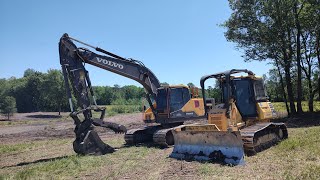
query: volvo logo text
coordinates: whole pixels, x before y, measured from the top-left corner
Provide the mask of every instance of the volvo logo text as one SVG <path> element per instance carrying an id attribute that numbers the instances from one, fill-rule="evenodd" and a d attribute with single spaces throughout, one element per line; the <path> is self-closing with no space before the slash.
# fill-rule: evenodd
<path id="1" fill-rule="evenodd" d="M 109 61 L 105 59 L 97 57 L 97 60 L 100 64 L 102 61 L 102 63 L 107 65 L 110 66 L 115 67 L 121 69 L 125 68 L 124 67 L 123 65 L 112 61 Z"/>

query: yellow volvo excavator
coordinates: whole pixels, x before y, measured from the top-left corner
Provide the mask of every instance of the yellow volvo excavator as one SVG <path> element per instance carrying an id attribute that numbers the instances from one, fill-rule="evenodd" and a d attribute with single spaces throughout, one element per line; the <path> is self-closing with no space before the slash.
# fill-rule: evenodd
<path id="1" fill-rule="evenodd" d="M 60 60 L 71 111 L 71 117 L 74 119 L 76 139 L 73 143 L 74 151 L 79 154 L 94 154 L 98 155 L 113 152 L 113 148 L 103 142 L 94 130 L 94 126 L 99 126 L 112 129 L 116 132 L 121 132 L 125 133 L 125 140 L 128 145 L 153 141 L 156 145 L 165 146 L 172 145 L 174 141 L 172 132 L 173 128 L 182 124 L 187 120 L 200 118 L 204 118 L 204 106 L 202 98 L 191 98 L 189 87 L 183 85 L 175 86 L 160 86 L 160 82 L 150 69 L 149 69 L 140 61 L 132 59 L 127 59 L 97 47 L 92 46 L 69 36 L 65 33 L 61 38 L 59 44 L 59 50 Z M 128 130 L 122 125 L 104 121 L 105 111 L 105 107 L 99 107 L 96 102 L 88 71 L 84 68 L 86 63 L 134 80 L 141 84 L 144 88 L 146 93 L 146 98 L 150 107 L 144 112 L 144 123 L 152 123 L 152 125 L 141 128 Z M 103 54 L 98 54 L 85 48 L 77 47 L 74 42 L 87 46 Z M 100 118 L 92 118 L 92 111 L 101 112 Z M 74 107 L 72 101 L 72 93 L 77 100 L 78 108 Z M 72 88 L 71 92 L 70 83 Z"/>
<path id="2" fill-rule="evenodd" d="M 269 121 L 275 116 L 273 107 L 269 101 L 264 88 L 262 78 L 255 76 L 253 72 L 245 69 L 232 69 L 232 70 L 220 73 L 204 76 L 200 80 L 202 90 L 206 116 L 208 120 L 208 124 L 199 124 L 183 125 L 176 128 L 173 133 L 175 142 L 173 151 L 170 157 L 179 159 L 202 160 L 238 165 L 243 163 L 244 153 L 248 155 L 253 155 L 271 146 L 288 137 L 288 133 L 285 124 L 281 123 L 274 123 Z M 218 103 L 212 98 L 206 98 L 205 85 L 205 81 L 211 78 L 216 78 L 220 85 L 221 99 L 216 99 Z M 234 76 L 239 73 L 244 73 L 246 76 Z"/>

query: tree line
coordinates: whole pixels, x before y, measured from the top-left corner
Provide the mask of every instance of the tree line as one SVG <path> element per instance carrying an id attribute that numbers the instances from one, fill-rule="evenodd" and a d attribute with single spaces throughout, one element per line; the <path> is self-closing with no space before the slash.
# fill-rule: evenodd
<path id="1" fill-rule="evenodd" d="M 12 112 L 16 111 L 20 113 L 43 111 L 50 112 L 70 111 L 65 89 L 63 77 L 61 71 L 53 69 L 48 70 L 46 73 L 39 72 L 32 69 L 26 69 L 22 78 L 13 77 L 6 79 L 0 79 L 0 108 L 2 113 L 9 115 L 8 112 Z M 141 104 L 141 98 L 144 94 L 144 89 L 133 85 L 120 87 L 119 85 L 114 85 L 113 87 L 107 86 L 95 86 L 93 87 L 98 104 L 103 105 L 134 105 Z M 75 102 L 74 97 L 73 100 Z"/>
<path id="2" fill-rule="evenodd" d="M 277 100 L 283 100 L 286 104 L 287 111 L 291 114 L 302 113 L 302 105 L 301 100 L 308 99 L 309 111 L 313 112 L 313 103 L 315 98 L 320 96 L 319 79 L 320 65 L 320 0 L 245 0 L 241 1 L 235 0 L 228 0 L 232 13 L 228 20 L 222 25 L 227 29 L 225 36 L 227 40 L 235 43 L 237 48 L 243 52 L 243 56 L 246 61 L 263 61 L 268 60 L 273 64 L 275 68 L 271 69 L 269 73 L 270 75 L 266 82 L 269 94 L 273 98 Z"/>
<path id="3" fill-rule="evenodd" d="M 19 78 L 13 77 L 6 79 L 4 78 L 0 79 L 0 112 L 8 116 L 9 117 L 14 112 L 24 113 L 41 111 L 46 112 L 66 112 L 70 111 L 62 74 L 60 70 L 51 69 L 44 73 L 36 71 L 32 69 L 28 69 L 24 71 L 23 77 Z M 124 86 L 122 87 L 117 84 L 113 86 L 93 86 L 93 88 L 96 99 L 97 105 L 142 105 L 142 103 L 146 103 L 143 99 L 145 95 L 144 88 L 131 85 Z M 120 109 L 115 108 L 115 111 L 119 113 L 124 111 L 123 106 L 119 107 Z M 206 93 L 214 92 L 213 88 L 209 87 Z M 188 83 L 188 87 L 195 87 L 194 83 Z M 73 104 L 76 105 L 76 99 L 72 97 Z M 160 84 L 164 86 L 170 85 L 166 82 Z M 198 94 L 202 97 L 200 88 Z"/>

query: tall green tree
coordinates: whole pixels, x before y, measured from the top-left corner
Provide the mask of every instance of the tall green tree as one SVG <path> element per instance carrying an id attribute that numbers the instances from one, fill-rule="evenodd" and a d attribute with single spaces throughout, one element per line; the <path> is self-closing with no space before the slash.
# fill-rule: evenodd
<path id="1" fill-rule="evenodd" d="M 49 110 L 54 111 L 58 111 L 60 116 L 60 113 L 62 109 L 67 109 L 68 107 L 67 101 L 68 102 L 66 95 L 66 92 L 64 88 L 64 82 L 62 74 L 59 70 L 50 69 L 43 77 L 43 80 L 40 86 L 40 103 L 41 109 Z"/>
<path id="2" fill-rule="evenodd" d="M 294 101 L 297 100 L 297 109 L 298 113 L 302 113 L 301 99 L 302 101 L 302 82 L 303 78 L 302 73 L 303 68 L 306 63 L 303 55 L 304 51 L 302 41 L 304 32 L 313 29 L 304 25 L 310 19 L 317 19 L 309 17 L 304 20 L 305 13 L 309 16 L 315 16 L 319 17 L 319 13 L 314 13 L 319 11 L 319 0 L 306 0 L 302 1 L 298 0 L 245 0 L 241 1 L 235 0 L 229 0 L 230 7 L 233 11 L 230 18 L 226 21 L 224 25 L 227 29 L 225 35 L 228 40 L 236 43 L 236 47 L 244 51 L 244 57 L 246 61 L 256 60 L 261 61 L 270 60 L 278 69 L 280 73 L 283 69 L 286 91 L 290 104 L 290 113 L 295 115 L 296 111 Z M 315 7 L 312 13 L 307 11 L 307 7 Z M 317 28 L 319 23 L 313 22 L 311 24 Z M 294 92 L 296 92 L 296 97 Z"/>
<path id="3" fill-rule="evenodd" d="M 189 87 L 195 87 L 195 85 L 191 82 L 186 85 Z"/>
<path id="4" fill-rule="evenodd" d="M 5 115 L 6 117 L 7 115 L 7 119 L 10 120 L 10 116 L 12 116 L 15 111 L 16 113 L 16 102 L 14 97 L 10 96 L 6 96 L 5 98 L 4 96 L 2 103 L 0 103 L 0 107 L 1 113 Z"/>

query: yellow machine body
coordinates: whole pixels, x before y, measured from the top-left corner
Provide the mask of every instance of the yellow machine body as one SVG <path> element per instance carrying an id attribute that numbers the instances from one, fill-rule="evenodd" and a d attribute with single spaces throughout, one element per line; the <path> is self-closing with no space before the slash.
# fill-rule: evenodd
<path id="1" fill-rule="evenodd" d="M 204 116 L 204 108 L 203 99 L 201 98 L 193 98 L 191 99 L 183 106 L 181 110 L 183 111 L 181 112 L 189 113 L 193 112 L 198 116 Z"/>
<path id="2" fill-rule="evenodd" d="M 243 71 L 248 72 L 248 76 L 229 76 L 233 73 L 232 70 L 224 74 L 216 74 L 203 77 L 200 82 L 203 90 L 201 94 L 205 94 L 204 87 L 204 81 L 213 77 L 219 80 L 222 92 L 221 99 L 225 102 L 220 104 L 215 104 L 214 99 L 208 100 L 204 97 L 205 101 L 204 105 L 206 109 L 208 124 L 200 124 L 182 125 L 175 129 L 174 134 L 175 146 L 170 156 L 174 158 L 183 159 L 207 160 L 216 162 L 229 163 L 237 165 L 243 163 L 244 151 L 256 153 L 270 145 L 274 144 L 280 140 L 288 137 L 286 126 L 282 123 L 270 123 L 270 119 L 274 118 L 273 107 L 271 103 L 267 100 L 263 85 L 262 79 L 255 76 L 251 71 L 245 70 L 239 70 L 241 73 Z M 237 103 L 237 100 L 242 100 L 242 103 Z M 237 74 L 238 70 L 234 70 Z"/>
<path id="3" fill-rule="evenodd" d="M 205 113 L 203 100 L 204 99 L 196 97 L 198 96 L 198 92 L 194 90 L 196 88 L 192 88 L 191 90 L 187 86 L 183 85 L 173 85 L 166 88 L 170 89 L 174 89 L 172 88 L 179 89 L 183 89 L 181 88 L 188 89 L 188 90 L 191 97 L 182 107 L 180 110 L 175 110 L 176 113 L 176 111 L 180 111 L 180 115 L 172 117 L 171 116 L 172 113 L 167 114 L 163 113 L 159 113 L 157 114 L 163 115 L 163 114 L 168 116 L 168 119 L 173 118 L 171 119 L 178 118 L 198 117 L 203 117 Z M 156 118 L 153 112 L 151 106 L 144 111 L 143 116 L 143 121 L 146 123 L 156 123 Z M 153 105 L 154 109 L 157 109 L 157 105 L 155 102 Z M 164 109 L 164 113 L 165 112 L 171 111 L 168 109 Z"/>

